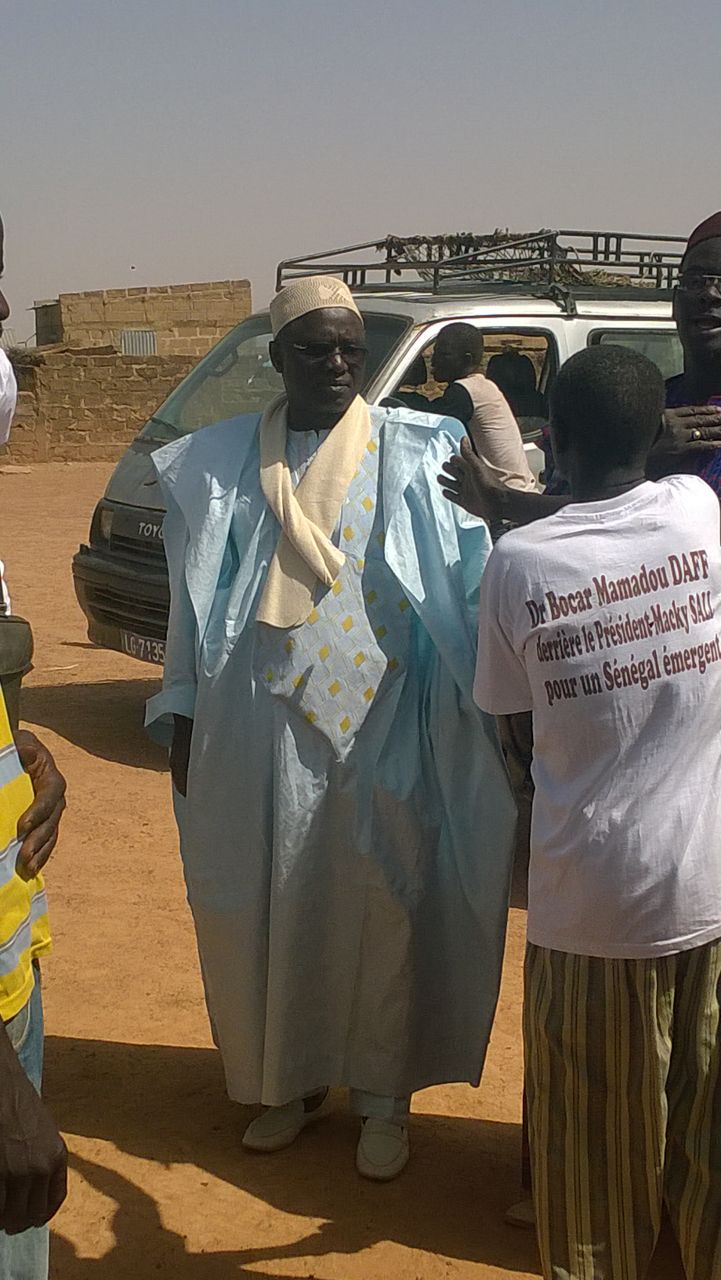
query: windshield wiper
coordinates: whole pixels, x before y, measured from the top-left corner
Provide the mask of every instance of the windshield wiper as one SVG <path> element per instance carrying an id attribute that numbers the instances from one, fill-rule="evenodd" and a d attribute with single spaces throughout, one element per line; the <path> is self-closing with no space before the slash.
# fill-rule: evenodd
<path id="1" fill-rule="evenodd" d="M 155 414 L 152 414 L 148 420 L 149 421 L 157 424 L 175 433 L 176 435 L 179 434 L 179 430 L 177 426 Z"/>

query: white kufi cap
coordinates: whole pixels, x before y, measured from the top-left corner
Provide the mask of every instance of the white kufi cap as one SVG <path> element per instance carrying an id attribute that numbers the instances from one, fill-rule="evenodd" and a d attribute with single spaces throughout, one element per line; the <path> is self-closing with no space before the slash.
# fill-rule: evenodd
<path id="1" fill-rule="evenodd" d="M 362 319 L 360 312 L 347 285 L 338 278 L 326 275 L 317 275 L 299 279 L 285 286 L 273 299 L 270 304 L 270 314 L 272 330 L 274 338 L 289 323 L 313 311 L 326 308 L 342 308 L 352 311 Z"/>

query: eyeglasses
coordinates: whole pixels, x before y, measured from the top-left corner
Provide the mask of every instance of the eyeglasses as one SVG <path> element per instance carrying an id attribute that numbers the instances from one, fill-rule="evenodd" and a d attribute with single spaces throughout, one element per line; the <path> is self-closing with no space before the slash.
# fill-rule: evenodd
<path id="1" fill-rule="evenodd" d="M 704 293 L 712 290 L 721 297 L 721 275 L 703 272 L 697 269 L 691 269 L 680 274 L 679 281 L 679 287 L 685 292 L 693 296 L 699 296 Z"/>
<path id="2" fill-rule="evenodd" d="M 339 353 L 348 364 L 360 364 L 367 354 L 367 346 L 351 342 L 334 343 L 330 342 L 312 342 L 306 344 L 292 343 L 293 349 L 306 360 L 310 363 L 322 363 Z"/>

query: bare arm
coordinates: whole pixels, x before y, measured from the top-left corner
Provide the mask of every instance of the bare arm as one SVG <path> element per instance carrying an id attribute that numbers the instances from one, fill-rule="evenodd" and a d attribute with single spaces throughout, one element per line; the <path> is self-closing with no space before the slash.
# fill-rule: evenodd
<path id="1" fill-rule="evenodd" d="M 473 449 L 470 441 L 467 437 L 461 442 L 460 455 L 455 455 L 446 462 L 438 479 L 445 497 L 471 514 L 490 522 L 505 521 L 518 525 L 524 525 L 552 514 L 567 504 L 571 498 L 509 488 L 497 483 Z"/>
<path id="2" fill-rule="evenodd" d="M 552 514 L 570 502 L 570 496 L 557 496 L 505 488 L 495 481 L 466 440 L 461 443 L 461 453 L 448 460 L 438 478 L 445 496 L 470 513 L 487 521 L 505 521 L 518 525 L 524 525 Z M 715 406 L 687 407 L 666 410 L 663 420 L 663 431 L 649 455 L 647 474 L 652 479 L 695 468 L 699 461 L 707 458 L 721 447 L 721 410 Z"/>
<path id="3" fill-rule="evenodd" d="M 45 1224 L 53 1217 L 65 1199 L 67 1187 L 67 1154 L 65 1145 L 50 1114 L 20 1065 L 4 1024 L 0 1020 L 0 1227 L 11 1235 Z"/>
<path id="4" fill-rule="evenodd" d="M 20 729 L 15 736 L 16 745 L 22 766 L 30 777 L 35 795 L 34 802 L 18 821 L 17 833 L 22 842 L 17 870 L 23 875 L 35 876 L 44 868 L 57 842 L 60 821 L 66 806 L 65 796 L 66 786 L 65 779 L 56 767 L 52 754 L 32 732 Z"/>

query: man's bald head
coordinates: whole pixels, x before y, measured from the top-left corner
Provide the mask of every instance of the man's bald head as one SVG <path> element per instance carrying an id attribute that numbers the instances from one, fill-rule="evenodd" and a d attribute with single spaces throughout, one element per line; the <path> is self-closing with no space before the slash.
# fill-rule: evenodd
<path id="1" fill-rule="evenodd" d="M 483 356 L 483 335 L 481 330 L 470 324 L 462 322 L 455 322 L 444 326 L 436 339 L 432 360 L 433 377 L 439 382 L 449 383 L 461 378 L 467 377 L 478 370 Z"/>

